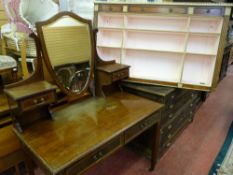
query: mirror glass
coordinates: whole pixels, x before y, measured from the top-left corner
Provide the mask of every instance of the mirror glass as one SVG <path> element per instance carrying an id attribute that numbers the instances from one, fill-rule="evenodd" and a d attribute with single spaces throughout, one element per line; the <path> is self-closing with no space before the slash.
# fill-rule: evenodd
<path id="1" fill-rule="evenodd" d="M 43 25 L 42 29 L 44 40 L 45 48 L 47 52 L 47 56 L 49 59 L 51 66 L 55 73 L 57 81 L 62 85 L 65 89 L 77 94 L 80 94 L 87 85 L 90 77 L 90 70 L 92 54 L 92 46 L 90 32 L 90 28 L 89 24 L 80 21 L 70 16 L 63 16 L 48 25 Z"/>

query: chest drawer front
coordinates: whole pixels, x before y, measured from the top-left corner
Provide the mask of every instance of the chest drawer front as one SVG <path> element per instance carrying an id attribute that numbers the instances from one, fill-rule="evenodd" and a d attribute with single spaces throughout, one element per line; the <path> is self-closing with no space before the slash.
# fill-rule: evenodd
<path id="1" fill-rule="evenodd" d="M 93 152 L 86 156 L 82 159 L 69 168 L 68 169 L 66 172 L 66 175 L 76 175 L 80 174 L 89 167 L 95 163 L 99 161 L 105 157 L 113 152 L 120 147 L 121 147 L 122 143 L 122 135 L 118 136 L 107 143 Z"/>
<path id="2" fill-rule="evenodd" d="M 37 95 L 35 96 L 21 101 L 20 104 L 22 111 L 26 111 L 34 108 L 35 107 L 41 106 L 52 103 L 55 101 L 55 95 L 53 91 L 49 92 L 43 94 Z"/>
<path id="3" fill-rule="evenodd" d="M 121 5 L 100 5 L 99 7 L 99 11 L 104 12 L 122 12 L 123 10 L 123 6 Z"/>
<path id="4" fill-rule="evenodd" d="M 185 7 L 173 7 L 157 6 L 144 6 L 134 5 L 130 5 L 129 8 L 129 12 L 140 13 L 162 13 L 169 14 L 167 13 L 180 14 L 186 14 L 187 12 L 187 8 Z"/>
<path id="5" fill-rule="evenodd" d="M 208 7 L 210 8 L 204 7 L 196 7 L 194 10 L 194 14 L 198 15 L 213 16 L 223 16 L 224 14 L 224 8 L 214 7 Z"/>
<path id="6" fill-rule="evenodd" d="M 153 125 L 159 120 L 160 120 L 160 112 L 161 111 L 157 112 L 146 119 L 145 119 L 137 124 L 128 129 L 125 133 L 125 140 L 126 144 L 128 142 L 137 136 L 144 131 L 149 128 Z"/>
<path id="7" fill-rule="evenodd" d="M 123 69 L 125 70 L 118 71 L 113 73 L 112 76 L 112 81 L 117 81 L 128 77 L 129 75 L 129 70 L 127 69 Z"/>

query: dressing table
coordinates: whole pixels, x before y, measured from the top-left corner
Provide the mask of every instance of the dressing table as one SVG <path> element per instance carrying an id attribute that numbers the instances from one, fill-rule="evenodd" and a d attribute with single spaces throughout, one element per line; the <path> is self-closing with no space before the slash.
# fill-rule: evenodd
<path id="1" fill-rule="evenodd" d="M 27 87 L 32 87 L 39 83 L 45 83 L 50 90 L 46 92 L 57 95 L 50 101 L 41 101 L 33 107 L 23 111 L 18 104 L 14 109 L 22 111 L 21 115 L 14 115 L 14 123 L 24 124 L 22 131 L 16 126 L 14 130 L 20 141 L 23 149 L 29 160 L 32 160 L 47 175 L 67 175 L 82 174 L 90 167 L 107 157 L 148 129 L 152 132 L 151 143 L 152 157 L 150 161 L 150 169 L 152 171 L 156 162 L 159 143 L 160 118 L 163 105 L 141 97 L 132 94 L 117 90 L 106 96 L 93 96 L 93 84 L 104 84 L 98 81 L 94 83 L 94 63 L 99 69 L 96 71 L 107 71 L 102 67 L 114 65 L 115 62 L 102 61 L 96 58 L 94 40 L 92 33 L 91 22 L 83 19 L 71 13 L 63 12 L 44 22 L 37 23 L 37 27 L 38 37 L 35 37 L 37 47 L 38 61 L 37 70 L 27 82 L 21 83 L 21 87 L 8 88 L 5 91 L 11 101 L 18 102 L 16 96 L 19 89 L 23 89 Z M 112 86 L 114 86 L 123 78 L 128 77 L 128 66 L 123 66 L 124 74 L 114 80 Z M 23 99 L 30 101 L 31 96 L 29 95 Z M 38 92 L 34 92 L 35 98 L 37 101 Z M 41 86 L 41 93 L 43 94 L 45 89 Z M 34 171 L 31 169 L 29 174 L 33 175 Z M 37 116 L 34 121 L 33 115 Z M 30 122 L 25 124 L 25 120 Z M 118 69 L 114 69 L 116 73 Z"/>

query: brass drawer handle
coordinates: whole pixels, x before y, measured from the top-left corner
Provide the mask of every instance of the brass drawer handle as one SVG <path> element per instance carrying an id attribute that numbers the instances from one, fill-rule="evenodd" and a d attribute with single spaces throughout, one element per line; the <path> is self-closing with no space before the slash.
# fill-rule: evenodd
<path id="1" fill-rule="evenodd" d="M 34 104 L 37 104 L 38 102 L 37 98 L 36 100 L 35 98 L 33 101 Z"/>

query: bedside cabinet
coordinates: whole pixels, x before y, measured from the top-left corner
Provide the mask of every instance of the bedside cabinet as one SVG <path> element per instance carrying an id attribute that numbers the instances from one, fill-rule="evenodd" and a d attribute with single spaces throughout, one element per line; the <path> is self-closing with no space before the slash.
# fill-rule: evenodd
<path id="1" fill-rule="evenodd" d="M 52 85 L 49 83 L 45 81 L 41 81 L 37 82 L 12 88 L 8 89 L 5 90 L 6 95 L 7 95 L 9 106 L 11 110 L 11 115 L 15 126 L 21 133 L 25 127 L 31 123 L 42 118 L 51 117 L 50 113 L 48 108 L 50 104 L 55 102 L 56 100 L 56 86 Z"/>

